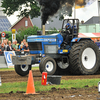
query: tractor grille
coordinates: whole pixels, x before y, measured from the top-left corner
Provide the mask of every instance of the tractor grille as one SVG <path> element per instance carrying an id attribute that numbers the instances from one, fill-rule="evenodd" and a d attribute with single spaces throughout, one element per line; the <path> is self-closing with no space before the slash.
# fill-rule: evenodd
<path id="1" fill-rule="evenodd" d="M 58 51 L 58 45 L 45 45 L 45 53 L 48 53 L 46 54 L 51 53 L 57 53 Z"/>
<path id="2" fill-rule="evenodd" d="M 29 44 L 29 49 L 30 51 L 37 50 L 42 50 L 42 46 L 41 42 L 31 42 L 27 43 Z"/>

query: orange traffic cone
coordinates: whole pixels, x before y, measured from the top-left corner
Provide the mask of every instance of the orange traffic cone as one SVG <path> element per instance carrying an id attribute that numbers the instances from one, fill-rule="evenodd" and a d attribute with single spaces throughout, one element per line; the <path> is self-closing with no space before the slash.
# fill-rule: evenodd
<path id="1" fill-rule="evenodd" d="M 36 93 L 35 93 L 34 80 L 33 79 L 32 70 L 30 70 L 29 73 L 28 80 L 26 93 L 24 94 L 38 94 Z"/>

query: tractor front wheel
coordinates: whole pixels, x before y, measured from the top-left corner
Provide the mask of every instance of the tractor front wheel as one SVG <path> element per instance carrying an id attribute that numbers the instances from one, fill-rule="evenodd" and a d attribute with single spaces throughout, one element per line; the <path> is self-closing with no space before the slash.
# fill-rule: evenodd
<path id="1" fill-rule="evenodd" d="M 51 75 L 55 74 L 56 70 L 56 63 L 54 59 L 50 57 L 44 57 L 43 59 L 42 57 L 40 64 L 39 63 L 39 67 L 41 74 L 43 72 L 47 72 L 49 76 L 50 75 Z"/>
<path id="2" fill-rule="evenodd" d="M 15 69 L 16 73 L 22 76 L 26 76 L 29 72 L 30 69 L 31 71 L 31 65 L 15 65 Z"/>

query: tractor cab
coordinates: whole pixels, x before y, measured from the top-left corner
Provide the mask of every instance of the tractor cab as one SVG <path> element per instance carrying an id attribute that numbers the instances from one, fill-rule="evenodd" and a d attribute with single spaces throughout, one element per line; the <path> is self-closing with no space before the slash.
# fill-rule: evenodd
<path id="1" fill-rule="evenodd" d="M 72 39 L 76 37 L 77 38 L 78 37 L 79 25 L 79 20 L 77 19 L 65 19 L 63 22 L 61 32 L 61 34 L 63 38 L 63 44 L 70 44 Z"/>

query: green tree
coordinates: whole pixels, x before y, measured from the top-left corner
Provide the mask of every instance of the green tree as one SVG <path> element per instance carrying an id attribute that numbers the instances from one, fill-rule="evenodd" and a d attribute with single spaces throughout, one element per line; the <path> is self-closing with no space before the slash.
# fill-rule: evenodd
<path id="1" fill-rule="evenodd" d="M 6 39 L 9 39 L 7 40 L 12 41 L 12 32 L 10 31 L 6 31 L 4 32 L 8 35 L 6 35 Z"/>
<path id="2" fill-rule="evenodd" d="M 18 16 L 19 17 L 24 16 L 29 17 L 27 16 L 31 15 L 31 18 L 36 17 L 38 17 L 40 14 L 40 8 L 38 3 L 37 0 L 2 0 L 2 6 L 0 6 L 4 8 L 3 12 L 7 14 L 8 16 L 12 15 L 15 11 L 19 11 L 20 12 Z"/>
<path id="3" fill-rule="evenodd" d="M 54 28 L 50 28 L 50 30 L 46 32 L 46 35 L 57 33 L 59 33 L 59 29 L 58 31 L 54 26 Z"/>
<path id="4" fill-rule="evenodd" d="M 18 30 L 18 34 L 16 36 L 17 41 L 20 43 L 24 38 L 28 38 L 27 37 L 27 36 L 32 35 L 37 35 L 37 31 L 40 30 L 38 27 L 34 26 L 32 27 L 30 27 L 26 29 L 27 28 L 22 28 Z M 26 36 L 26 37 L 25 37 L 25 36 Z"/>

